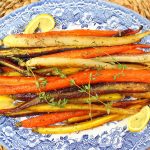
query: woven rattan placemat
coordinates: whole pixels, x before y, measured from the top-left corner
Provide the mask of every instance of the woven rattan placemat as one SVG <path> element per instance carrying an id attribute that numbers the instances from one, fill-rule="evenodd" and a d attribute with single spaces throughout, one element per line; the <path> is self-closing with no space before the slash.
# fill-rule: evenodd
<path id="1" fill-rule="evenodd" d="M 115 3 L 116 3 L 129 8 L 137 12 L 147 18 L 150 19 L 150 0 L 107 0 Z M 40 0 L 0 0 L 0 17 L 2 17 L 7 14 L 8 14 L 12 11 L 18 8 L 29 4 Z"/>

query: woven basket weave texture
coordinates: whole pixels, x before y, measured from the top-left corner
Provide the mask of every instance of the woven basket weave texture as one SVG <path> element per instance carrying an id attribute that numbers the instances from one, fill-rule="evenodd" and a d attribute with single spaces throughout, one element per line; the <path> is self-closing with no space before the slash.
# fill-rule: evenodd
<path id="1" fill-rule="evenodd" d="M 107 0 L 113 2 L 126 7 L 131 9 L 137 12 L 147 18 L 150 19 L 150 0 Z M 38 0 L 0 0 L 0 17 L 4 17 L 3 16 L 8 14 L 14 10 L 21 7 L 29 4 L 35 2 L 40 1 Z"/>

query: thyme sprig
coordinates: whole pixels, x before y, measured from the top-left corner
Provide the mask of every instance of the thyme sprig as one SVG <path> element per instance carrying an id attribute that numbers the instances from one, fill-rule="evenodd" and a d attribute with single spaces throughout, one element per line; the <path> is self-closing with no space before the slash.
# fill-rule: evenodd
<path id="1" fill-rule="evenodd" d="M 56 67 L 53 68 L 53 73 L 56 75 L 60 76 L 62 78 L 66 78 L 67 76 L 61 71 L 62 70 Z"/>
<path id="2" fill-rule="evenodd" d="M 93 99 L 98 100 L 100 101 L 98 102 L 102 103 L 105 107 L 108 115 L 110 113 L 112 106 L 113 102 L 104 103 L 104 102 L 100 100 L 99 99 L 99 98 L 98 94 L 92 95 L 91 94 L 91 84 L 90 83 L 92 79 L 93 81 L 92 74 L 90 74 L 89 81 L 88 85 L 85 85 L 80 87 L 80 86 L 76 84 L 75 80 L 71 79 L 70 81 L 70 85 L 73 86 L 75 86 L 79 88 L 79 90 L 78 91 L 82 93 L 87 93 L 88 94 L 88 98 L 87 102 L 90 106 L 90 111 L 89 115 L 92 120 L 92 118 L 91 103 L 92 103 L 91 99 Z"/>
<path id="3" fill-rule="evenodd" d="M 59 99 L 57 102 L 54 98 L 54 97 L 51 96 L 51 94 L 45 92 L 41 92 L 40 94 L 39 92 L 39 98 L 42 100 L 44 100 L 49 104 L 53 106 L 59 107 L 62 108 L 68 103 L 68 99 L 63 98 L 65 99 Z"/>

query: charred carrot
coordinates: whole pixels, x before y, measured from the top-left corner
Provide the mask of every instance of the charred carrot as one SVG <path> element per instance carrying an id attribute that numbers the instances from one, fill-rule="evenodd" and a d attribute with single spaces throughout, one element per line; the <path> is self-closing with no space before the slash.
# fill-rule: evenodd
<path id="1" fill-rule="evenodd" d="M 77 85 L 81 85 L 88 84 L 89 82 L 92 84 L 102 82 L 135 82 L 150 83 L 150 71 L 148 70 L 131 70 L 113 69 L 110 69 L 106 70 L 92 70 L 81 72 L 68 76 L 67 78 L 49 81 L 45 87 L 41 87 L 40 90 L 43 91 L 47 91 L 59 89 L 69 87 L 75 84 Z M 1 85 L 0 88 L 0 94 L 10 94 L 27 93 L 29 92 L 34 93 L 39 92 L 39 88 L 34 84 L 25 84 L 27 85 L 23 85 L 15 86 L 16 85 L 9 86 Z"/>
<path id="2" fill-rule="evenodd" d="M 48 33 L 39 33 L 24 35 L 26 34 L 16 35 L 8 35 L 8 36 L 4 38 L 3 42 L 5 47 L 39 47 L 58 46 L 69 46 L 84 47 L 88 47 L 107 46 L 111 46 L 129 44 L 134 43 L 139 41 L 143 38 L 149 35 L 150 35 L 150 31 L 147 31 L 145 32 L 133 35 L 126 36 L 120 37 L 107 37 L 89 36 L 77 36 L 69 35 L 65 36 L 55 35 L 51 35 Z"/>
<path id="3" fill-rule="evenodd" d="M 80 110 L 78 111 L 62 112 L 48 114 L 44 114 L 36 117 L 27 119 L 22 121 L 18 123 L 17 122 L 17 126 L 20 126 L 28 128 L 39 127 L 41 127 L 51 125 L 56 123 L 61 122 L 70 118 L 86 115 L 90 112 L 88 111 L 83 111 L 85 110 L 81 111 Z"/>
<path id="4" fill-rule="evenodd" d="M 40 56 L 45 58 L 48 57 L 57 57 L 74 58 L 92 58 L 100 56 L 109 55 L 119 53 L 130 53 L 128 52 L 136 48 L 150 48 L 150 45 L 142 44 L 144 45 L 140 44 L 132 44 L 128 45 L 125 45 L 109 47 L 95 47 L 91 48 L 77 49 L 62 52 L 49 55 Z M 136 51 L 141 52 L 140 50 L 136 50 Z"/>
<path id="5" fill-rule="evenodd" d="M 130 29 L 123 30 L 119 32 L 118 33 L 118 34 L 114 36 L 123 36 L 128 35 L 135 34 L 139 32 L 143 29 L 143 28 L 142 24 L 139 28 L 140 29 L 135 30 L 128 28 Z"/>

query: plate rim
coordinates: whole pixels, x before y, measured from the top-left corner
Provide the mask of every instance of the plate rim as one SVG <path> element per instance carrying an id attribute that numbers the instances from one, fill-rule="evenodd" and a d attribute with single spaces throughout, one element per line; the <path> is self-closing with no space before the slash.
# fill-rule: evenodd
<path id="1" fill-rule="evenodd" d="M 128 8 L 112 2 L 105 0 L 97 0 L 98 2 L 102 2 L 106 4 L 111 5 L 115 7 L 119 7 L 121 9 L 125 11 L 131 12 L 132 14 L 137 15 L 135 16 L 139 19 L 142 19 L 145 23 L 148 22 L 146 23 L 150 23 L 150 20 L 149 20 L 145 17 L 141 15 L 133 10 Z M 37 5 L 44 2 L 45 1 L 49 2 L 47 1 L 49 0 L 40 0 L 42 1 L 34 2 L 26 6 L 21 7 L 15 10 L 9 14 L 5 16 L 4 15 L 1 19 L 0 17 L 0 23 L 4 20 L 6 20 L 10 18 L 10 16 L 12 16 L 19 12 L 19 11 L 23 11 L 25 8 L 35 6 L 33 5 Z M 81 0 L 79 1 L 83 1 L 85 0 Z M 93 0 L 89 0 L 91 1 Z"/>
<path id="2" fill-rule="evenodd" d="M 110 5 L 112 5 L 116 8 L 119 8 L 117 7 L 121 8 L 121 11 L 124 11 L 125 10 L 132 13 L 133 16 L 134 14 L 135 18 L 137 15 L 138 20 L 140 17 L 140 20 L 145 20 L 142 22 L 146 23 L 146 22 L 150 23 L 150 21 L 143 17 L 137 13 L 131 10 L 119 5 L 109 2 L 102 0 L 98 0 L 100 1 Z M 34 7 L 35 5 L 35 3 L 31 4 L 29 6 L 25 6 L 21 8 L 20 8 L 8 15 L 2 18 L 3 19 L 7 19 L 8 17 L 8 20 L 10 16 L 14 14 L 15 14 L 20 11 L 25 11 L 23 10 L 27 7 Z M 39 2 L 36 2 L 36 5 L 38 5 L 38 4 L 43 2 L 44 0 L 43 0 Z M 1 23 L 1 18 L 0 21 Z M 46 0 L 47 1 L 49 0 Z"/>

